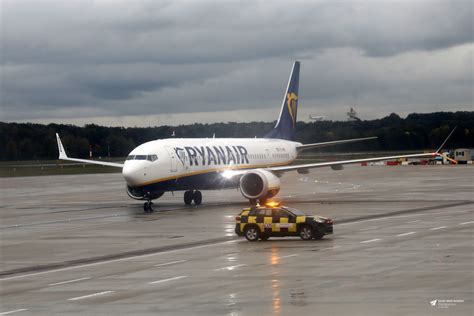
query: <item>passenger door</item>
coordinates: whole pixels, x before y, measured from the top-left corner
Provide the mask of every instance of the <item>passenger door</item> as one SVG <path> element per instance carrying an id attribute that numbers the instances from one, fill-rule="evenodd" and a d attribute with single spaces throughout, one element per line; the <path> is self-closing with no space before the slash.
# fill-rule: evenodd
<path id="1" fill-rule="evenodd" d="M 169 154 L 170 160 L 170 172 L 177 172 L 178 161 L 176 155 L 175 151 L 171 148 L 170 147 L 166 147 L 167 150 Z"/>

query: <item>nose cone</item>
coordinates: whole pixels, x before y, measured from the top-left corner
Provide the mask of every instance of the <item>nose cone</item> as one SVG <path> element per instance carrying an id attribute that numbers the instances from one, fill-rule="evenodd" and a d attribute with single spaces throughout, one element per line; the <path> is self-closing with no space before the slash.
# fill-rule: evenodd
<path id="1" fill-rule="evenodd" d="M 140 185 L 144 180 L 144 168 L 140 162 L 136 161 L 126 161 L 122 170 L 123 177 L 124 177 L 128 185 L 132 187 Z"/>

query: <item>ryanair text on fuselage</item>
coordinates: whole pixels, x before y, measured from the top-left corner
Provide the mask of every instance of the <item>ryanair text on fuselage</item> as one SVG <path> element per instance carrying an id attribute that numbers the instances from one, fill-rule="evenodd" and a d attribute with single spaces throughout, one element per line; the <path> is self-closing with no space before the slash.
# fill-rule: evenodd
<path id="1" fill-rule="evenodd" d="M 214 165 L 229 164 L 242 164 L 249 163 L 248 156 L 248 150 L 243 146 L 240 145 L 236 146 L 185 146 L 184 148 L 176 147 L 174 149 L 179 159 L 184 165 L 186 158 L 189 159 L 189 166 L 209 165 L 214 164 Z"/>

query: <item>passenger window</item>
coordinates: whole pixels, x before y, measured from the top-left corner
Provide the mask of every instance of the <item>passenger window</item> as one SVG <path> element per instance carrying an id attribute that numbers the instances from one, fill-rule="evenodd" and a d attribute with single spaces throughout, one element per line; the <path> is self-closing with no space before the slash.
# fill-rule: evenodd
<path id="1" fill-rule="evenodd" d="M 135 158 L 135 160 L 147 160 L 147 156 L 145 155 L 136 155 Z"/>
<path id="2" fill-rule="evenodd" d="M 283 218 L 289 218 L 289 213 L 283 210 L 280 210 L 280 217 Z"/>
<path id="3" fill-rule="evenodd" d="M 272 217 L 272 210 L 270 209 L 266 209 L 265 212 L 265 216 L 268 217 Z"/>
<path id="4" fill-rule="evenodd" d="M 133 160 L 135 157 L 135 155 L 129 155 L 126 160 Z"/>

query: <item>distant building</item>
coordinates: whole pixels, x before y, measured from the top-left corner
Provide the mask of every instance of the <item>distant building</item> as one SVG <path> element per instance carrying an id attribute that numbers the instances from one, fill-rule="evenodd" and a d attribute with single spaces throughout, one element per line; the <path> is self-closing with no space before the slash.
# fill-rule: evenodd
<path id="1" fill-rule="evenodd" d="M 348 121 L 360 121 L 360 120 L 357 116 L 357 112 L 351 107 L 349 112 L 347 112 Z"/>
<path id="2" fill-rule="evenodd" d="M 458 148 L 460 149 L 455 149 L 454 154 L 454 159 L 460 164 L 465 164 L 469 161 L 472 160 L 471 154 L 471 150 L 466 148 Z"/>

